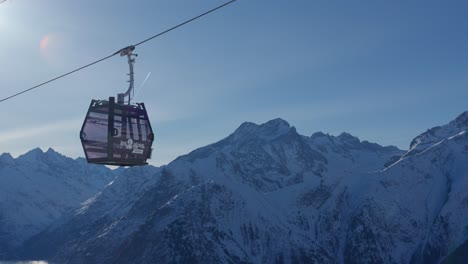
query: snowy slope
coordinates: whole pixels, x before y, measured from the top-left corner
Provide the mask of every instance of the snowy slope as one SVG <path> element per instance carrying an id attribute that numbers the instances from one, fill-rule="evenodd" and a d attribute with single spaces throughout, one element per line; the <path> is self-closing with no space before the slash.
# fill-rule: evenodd
<path id="1" fill-rule="evenodd" d="M 133 229 L 140 225 L 143 220 L 139 214 L 146 214 L 145 209 L 137 201 L 144 195 L 154 195 L 151 193 L 147 192 L 149 187 L 155 184 L 159 177 L 152 177 L 161 170 L 151 166 L 144 167 L 135 167 L 121 170 L 117 172 L 118 176 L 99 193 L 95 196 L 85 201 L 82 206 L 74 211 L 73 215 L 59 222 L 38 234 L 24 245 L 21 254 L 25 259 L 43 259 L 51 254 L 56 254 L 58 250 L 63 250 L 72 249 L 80 252 L 85 245 L 91 246 L 97 250 L 106 250 L 107 246 L 100 241 L 107 241 L 120 240 L 127 235 L 126 229 Z M 95 237 L 97 241 L 92 241 L 88 239 L 89 235 Z M 130 221 L 126 218 L 133 217 Z M 49 238 L 46 240 L 42 239 L 45 237 Z M 73 241 L 68 240 L 73 237 Z"/>
<path id="2" fill-rule="evenodd" d="M 412 141 L 410 145 L 410 149 L 405 156 L 413 155 L 421 152 L 430 147 L 462 132 L 468 130 L 468 110 L 460 115 L 454 120 L 448 124 L 443 126 L 439 126 L 429 129 L 425 132 L 418 136 Z"/>
<path id="3" fill-rule="evenodd" d="M 65 157 L 51 149 L 44 152 L 40 149 L 35 149 L 15 159 L 8 153 L 0 155 L 0 251 L 0 255 L 5 253 L 9 248 L 17 246 L 26 239 L 41 231 L 47 226 L 64 215 L 69 210 L 79 207 L 82 202 L 99 192 L 107 184 L 113 179 L 113 174 L 109 169 L 99 166 L 89 166 L 83 158 L 75 160 Z"/>
<path id="4" fill-rule="evenodd" d="M 368 186 L 363 193 L 353 195 L 360 201 L 349 216 L 349 223 L 344 248 L 345 261 L 351 263 L 356 259 L 390 263 L 436 263 L 462 243 L 468 238 L 466 230 L 468 223 L 468 174 L 468 134 L 460 133 L 428 148 L 422 152 L 414 155 L 408 155 L 400 161 L 381 172 L 369 175 L 361 180 L 367 182 Z"/>

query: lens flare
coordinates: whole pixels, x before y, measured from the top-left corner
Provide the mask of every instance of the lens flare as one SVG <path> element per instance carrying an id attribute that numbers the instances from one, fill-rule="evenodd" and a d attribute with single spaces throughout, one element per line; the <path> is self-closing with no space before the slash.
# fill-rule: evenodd
<path id="1" fill-rule="evenodd" d="M 41 54 L 46 55 L 46 54 L 48 50 L 50 39 L 50 35 L 47 35 L 43 37 L 40 41 L 40 48 Z"/>
<path id="2" fill-rule="evenodd" d="M 52 65 L 59 66 L 66 60 L 67 54 L 65 39 L 63 34 L 57 33 L 48 33 L 41 38 L 39 42 L 39 47 L 40 53 L 43 59 Z"/>

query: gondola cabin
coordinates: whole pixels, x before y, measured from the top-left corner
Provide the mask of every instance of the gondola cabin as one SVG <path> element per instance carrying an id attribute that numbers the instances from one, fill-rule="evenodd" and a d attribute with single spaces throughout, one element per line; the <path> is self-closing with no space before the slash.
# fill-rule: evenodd
<path id="1" fill-rule="evenodd" d="M 110 97 L 108 101 L 104 100 L 92 100 L 80 133 L 80 137 L 87 160 L 90 163 L 123 166 L 145 165 L 151 156 L 152 146 L 154 136 L 144 104 L 142 103 L 134 105 L 116 104 L 114 97 Z"/>
<path id="2" fill-rule="evenodd" d="M 131 93 L 134 87 L 133 64 L 137 55 L 132 53 L 134 46 L 130 46 L 119 51 L 121 56 L 127 56 L 130 69 L 130 85 L 126 93 L 118 94 L 117 103 L 114 97 L 109 97 L 109 100 L 92 100 L 80 132 L 80 138 L 88 163 L 121 166 L 127 166 L 146 165 L 148 160 L 151 156 L 154 136 L 144 103 L 131 104 Z M 127 103 L 125 103 L 125 97 L 129 97 Z"/>

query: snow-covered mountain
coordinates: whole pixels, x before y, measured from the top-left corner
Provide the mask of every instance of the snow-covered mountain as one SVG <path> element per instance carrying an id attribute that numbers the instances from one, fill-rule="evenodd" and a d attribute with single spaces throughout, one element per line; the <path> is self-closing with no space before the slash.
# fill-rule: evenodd
<path id="1" fill-rule="evenodd" d="M 38 233 L 53 222 L 64 216 L 69 210 L 76 209 L 83 202 L 103 189 L 114 177 L 112 171 L 103 166 L 89 166 L 83 158 L 75 160 L 65 157 L 51 149 L 44 152 L 39 147 L 15 159 L 8 153 L 0 154 L 0 256 L 4 255 L 10 249 L 19 245 L 25 240 Z"/>
<path id="2" fill-rule="evenodd" d="M 367 142 L 346 133 L 334 137 L 320 132 L 309 136 L 302 136 L 284 120 L 276 119 L 260 125 L 245 123 L 225 139 L 194 151 L 161 168 L 142 167 L 125 170 L 99 194 L 85 202 L 73 215 L 55 224 L 27 241 L 22 252 L 23 257 L 50 260 L 62 263 L 438 263 L 450 254 L 446 261 L 463 258 L 463 250 L 467 245 L 468 232 L 468 111 L 449 124 L 429 130 L 414 139 L 408 151 Z"/>

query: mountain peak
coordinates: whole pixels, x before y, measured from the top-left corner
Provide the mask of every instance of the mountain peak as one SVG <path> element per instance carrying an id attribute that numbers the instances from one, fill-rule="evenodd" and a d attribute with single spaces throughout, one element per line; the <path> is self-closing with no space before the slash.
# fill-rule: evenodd
<path id="1" fill-rule="evenodd" d="M 316 132 L 315 132 L 310 136 L 313 138 L 328 137 L 329 135 L 324 133 L 320 131 Z"/>
<path id="2" fill-rule="evenodd" d="M 354 136 L 349 133 L 345 132 L 342 132 L 337 138 L 343 141 L 353 142 L 360 143 L 360 142 L 359 138 L 358 138 Z"/>
<path id="3" fill-rule="evenodd" d="M 28 162 L 35 163 L 39 161 L 41 162 L 50 163 L 62 163 L 71 159 L 59 153 L 52 148 L 49 148 L 44 152 L 40 147 L 33 149 L 18 157 L 18 160 L 24 162 Z"/>
<path id="4" fill-rule="evenodd" d="M 70 158 L 56 151 L 52 148 L 48 148 L 48 150 L 44 153 L 49 161 L 53 161 L 58 162 L 68 161 L 71 160 Z"/>
<path id="5" fill-rule="evenodd" d="M 273 139 L 279 136 L 286 134 L 291 131 L 292 127 L 290 126 L 288 122 L 280 118 L 276 118 L 260 125 L 250 122 L 246 122 L 242 123 L 240 127 L 233 133 L 235 141 L 242 138 L 258 137 L 262 139 Z"/>
<path id="6" fill-rule="evenodd" d="M 39 147 L 35 147 L 37 148 L 32 149 L 29 151 L 25 153 L 25 155 L 30 154 L 41 154 L 45 152 Z"/>
<path id="7" fill-rule="evenodd" d="M 457 124 L 458 128 L 468 127 L 468 111 L 465 111 L 457 117 L 454 121 Z"/>
<path id="8" fill-rule="evenodd" d="M 43 153 L 50 157 L 66 157 L 52 148 L 51 147 L 49 148 L 48 149 L 46 152 Z"/>
<path id="9" fill-rule="evenodd" d="M 36 160 L 40 158 L 44 153 L 42 149 L 38 147 L 29 151 L 24 154 L 19 156 L 18 159 L 23 160 Z"/>
<path id="10" fill-rule="evenodd" d="M 280 118 L 277 118 L 260 125 L 258 130 L 259 136 L 265 139 L 272 139 L 277 137 L 288 133 L 291 129 L 291 127 L 288 122 Z"/>
<path id="11" fill-rule="evenodd" d="M 422 151 L 437 143 L 456 135 L 464 131 L 468 130 L 468 111 L 465 111 L 456 118 L 449 123 L 445 125 L 441 126 L 437 126 L 427 130 L 427 131 L 414 138 L 410 144 L 410 149 L 405 156 L 413 155 Z"/>
<path id="12" fill-rule="evenodd" d="M 277 119 L 273 119 L 261 125 L 262 126 L 272 127 L 279 128 L 285 128 L 289 129 L 290 127 L 289 123 L 283 119 L 279 118 L 275 118 Z"/>
<path id="13" fill-rule="evenodd" d="M 14 163 L 14 159 L 11 155 L 10 153 L 4 153 L 0 155 L 0 163 L 5 164 L 12 164 Z"/>
<path id="14" fill-rule="evenodd" d="M 235 133 L 238 132 L 252 130 L 256 129 L 258 126 L 257 124 L 250 122 L 243 122 L 235 131 Z"/>
<path id="15" fill-rule="evenodd" d="M 54 148 L 49 147 L 47 151 L 44 153 L 51 154 L 60 154 L 58 152 L 53 149 Z"/>

